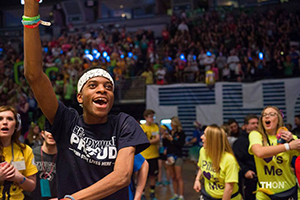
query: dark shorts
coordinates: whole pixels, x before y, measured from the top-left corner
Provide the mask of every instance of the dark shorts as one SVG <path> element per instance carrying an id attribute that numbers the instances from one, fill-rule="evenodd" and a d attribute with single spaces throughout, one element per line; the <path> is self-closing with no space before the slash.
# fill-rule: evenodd
<path id="1" fill-rule="evenodd" d="M 159 159 L 162 160 L 166 161 L 167 160 L 167 156 L 164 154 L 159 154 Z"/>
<path id="2" fill-rule="evenodd" d="M 149 165 L 149 170 L 148 175 L 151 176 L 157 176 L 158 172 L 158 158 L 153 158 L 155 159 L 147 159 L 147 161 Z"/>

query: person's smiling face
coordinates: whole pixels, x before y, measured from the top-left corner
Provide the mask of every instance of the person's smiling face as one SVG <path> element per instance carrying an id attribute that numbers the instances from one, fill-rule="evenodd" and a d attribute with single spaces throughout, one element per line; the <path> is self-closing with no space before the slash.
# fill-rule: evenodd
<path id="1" fill-rule="evenodd" d="M 83 87 L 81 92 L 77 94 L 77 98 L 78 102 L 82 104 L 83 108 L 84 118 L 85 122 L 89 124 L 104 123 L 107 121 L 107 116 L 113 105 L 114 101 L 113 85 L 107 78 L 99 76 L 100 77 L 94 77 L 88 80 Z"/>
<path id="2" fill-rule="evenodd" d="M 276 132 L 278 124 L 278 115 L 277 111 L 273 108 L 270 107 L 265 109 L 262 114 L 262 120 L 263 126 L 267 133 L 270 134 L 276 134 Z"/>

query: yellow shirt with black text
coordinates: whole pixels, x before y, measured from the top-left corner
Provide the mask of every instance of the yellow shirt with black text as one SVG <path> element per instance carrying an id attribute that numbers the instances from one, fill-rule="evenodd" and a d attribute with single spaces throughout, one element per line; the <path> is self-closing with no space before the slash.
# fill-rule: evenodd
<path id="1" fill-rule="evenodd" d="M 269 158 L 260 158 L 254 155 L 255 165 L 256 163 L 257 174 L 258 180 L 262 188 L 268 189 L 269 190 L 276 194 L 288 190 L 296 185 L 296 178 L 291 168 L 292 158 L 300 154 L 297 150 L 291 150 L 289 151 L 283 152 Z M 249 143 L 250 141 L 248 152 L 253 155 L 251 148 L 254 144 L 258 144 L 263 145 L 262 139 L 262 135 L 257 131 L 252 131 L 249 135 Z M 258 191 L 256 195 L 256 199 L 261 199 L 265 200 L 271 199 L 262 192 Z M 276 135 L 268 135 L 269 140 L 271 145 L 278 145 L 277 140 Z M 295 135 L 293 139 L 297 139 Z M 279 144 L 280 145 L 284 144 Z"/>
<path id="2" fill-rule="evenodd" d="M 12 145 L 3 148 L 3 154 L 5 158 L 5 161 L 10 163 L 14 165 L 16 169 L 18 169 L 20 173 L 24 175 L 26 177 L 28 177 L 37 173 L 38 172 L 37 168 L 34 163 L 34 156 L 32 150 L 27 144 L 25 149 L 21 149 L 15 142 L 13 145 L 13 151 L 12 150 Z M 13 182 L 1 182 L 0 185 L 0 199 L 3 199 L 3 192 L 4 192 L 6 197 L 4 198 L 7 200 L 24 200 L 23 189 L 19 187 L 18 183 Z M 13 157 L 12 155 L 12 151 L 13 153 Z M 4 187 L 6 191 L 4 191 Z"/>
<path id="3" fill-rule="evenodd" d="M 206 191 L 211 197 L 215 198 L 219 198 L 219 199 L 223 197 L 225 187 L 225 183 L 234 183 L 233 191 L 231 195 L 235 194 L 239 190 L 238 183 L 238 179 L 239 167 L 238 163 L 233 155 L 227 152 L 224 153 L 221 159 L 220 166 L 220 172 L 218 173 L 214 170 L 212 166 L 212 162 L 211 158 L 206 155 L 206 150 L 202 147 L 200 150 L 200 154 L 199 158 L 198 165 L 202 172 L 202 174 L 204 178 L 204 187 Z M 240 194 L 231 199 L 235 200 L 239 200 L 241 199 L 241 195 Z"/>

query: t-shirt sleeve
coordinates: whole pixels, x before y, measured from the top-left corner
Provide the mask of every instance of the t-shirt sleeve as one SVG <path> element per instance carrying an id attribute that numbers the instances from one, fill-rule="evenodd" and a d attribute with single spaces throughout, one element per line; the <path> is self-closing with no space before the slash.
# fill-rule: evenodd
<path id="1" fill-rule="evenodd" d="M 199 151 L 199 159 L 197 164 L 201 171 L 201 164 L 203 159 L 203 155 L 205 152 L 204 153 L 204 148 L 202 147 Z"/>
<path id="2" fill-rule="evenodd" d="M 141 154 L 137 154 L 136 156 L 135 154 L 134 161 L 133 172 L 139 171 L 143 164 L 145 160 L 145 159 Z"/>
<path id="3" fill-rule="evenodd" d="M 71 108 L 67 108 L 63 103 L 59 101 L 59 105 L 55 116 L 53 124 L 51 127 L 51 132 L 54 137 L 55 141 L 58 143 L 60 142 L 61 134 L 59 133 L 63 133 L 67 132 L 64 130 L 68 130 L 71 123 L 75 118 L 75 116 L 79 116 L 78 115 L 77 111 Z M 71 135 L 71 132 L 70 133 Z"/>
<path id="4" fill-rule="evenodd" d="M 261 144 L 262 146 L 262 136 L 259 132 L 255 131 L 251 131 L 253 132 L 250 132 L 249 137 L 249 146 L 248 151 L 250 155 L 253 155 L 253 152 L 251 150 L 252 145 L 257 144 Z"/>
<path id="5" fill-rule="evenodd" d="M 239 166 L 233 155 L 228 155 L 225 161 L 225 183 L 238 183 L 238 178 Z"/>
<path id="6" fill-rule="evenodd" d="M 132 146 L 136 147 L 136 154 L 140 153 L 150 145 L 149 140 L 148 140 L 146 135 L 140 126 L 133 117 L 130 116 L 123 113 L 124 114 L 121 113 L 119 117 L 119 121 L 116 123 L 121 123 L 120 129 L 119 131 L 121 132 L 120 135 L 118 142 L 118 148 L 121 149 L 127 147 Z"/>
<path id="7" fill-rule="evenodd" d="M 26 144 L 26 147 L 24 151 L 23 149 L 24 154 L 26 169 L 27 170 L 25 170 L 23 175 L 27 177 L 28 177 L 37 173 L 38 171 L 36 165 L 35 166 L 34 155 L 32 149 L 28 146 Z"/>

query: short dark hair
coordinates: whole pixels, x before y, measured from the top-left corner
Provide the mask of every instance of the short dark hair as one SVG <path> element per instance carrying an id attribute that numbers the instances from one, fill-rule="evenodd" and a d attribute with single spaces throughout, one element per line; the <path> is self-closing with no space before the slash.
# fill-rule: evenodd
<path id="1" fill-rule="evenodd" d="M 295 118 L 299 118 L 300 120 L 300 113 L 299 115 L 295 115 Z"/>
<path id="2" fill-rule="evenodd" d="M 227 124 L 229 125 L 233 123 L 239 124 L 238 123 L 235 119 L 231 118 L 232 119 L 228 119 Z"/>
<path id="3" fill-rule="evenodd" d="M 244 124 L 249 124 L 249 121 L 252 119 L 259 119 L 256 115 L 252 114 L 247 115 L 244 119 Z"/>
<path id="4" fill-rule="evenodd" d="M 148 109 L 144 111 L 143 116 L 145 117 L 152 114 L 155 114 L 155 111 L 150 109 Z"/>

